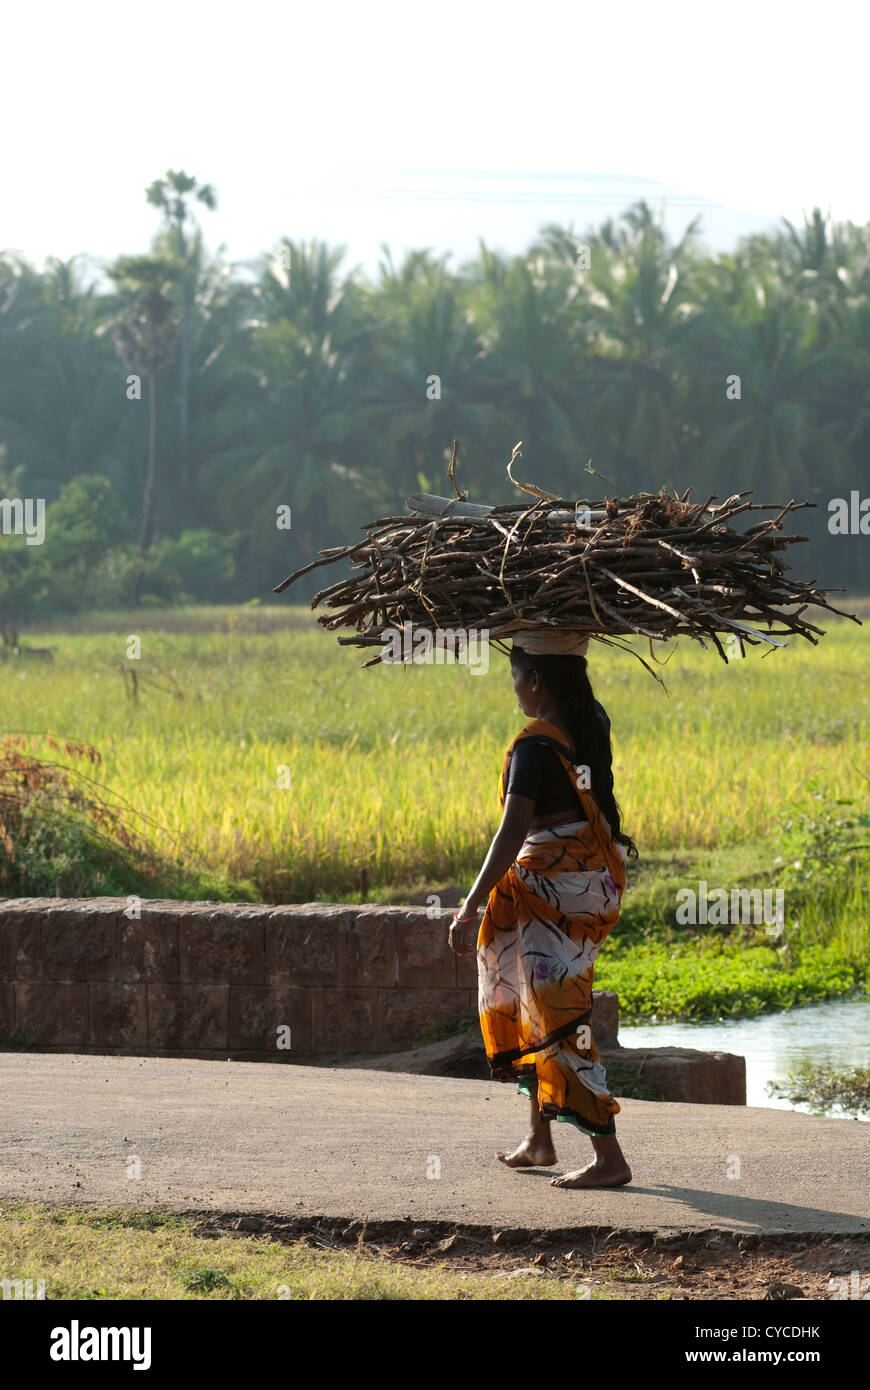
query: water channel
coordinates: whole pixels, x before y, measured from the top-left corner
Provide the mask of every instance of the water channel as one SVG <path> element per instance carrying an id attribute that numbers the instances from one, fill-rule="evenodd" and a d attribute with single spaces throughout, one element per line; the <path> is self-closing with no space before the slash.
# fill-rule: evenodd
<path id="1" fill-rule="evenodd" d="M 841 1069 L 870 1064 L 870 999 L 863 997 L 830 1000 L 748 1018 L 701 1023 L 661 1023 L 619 1027 L 619 1044 L 629 1048 L 679 1046 L 708 1051 L 726 1051 L 746 1057 L 747 1105 L 789 1109 L 813 1114 L 814 1108 L 811 1103 L 795 1103 L 766 1094 L 765 1083 L 774 1079 L 784 1081 L 801 1061 Z M 856 1118 L 838 1106 L 832 1106 L 823 1113 L 830 1118 Z M 859 1112 L 858 1118 L 870 1122 L 870 1113 Z"/>

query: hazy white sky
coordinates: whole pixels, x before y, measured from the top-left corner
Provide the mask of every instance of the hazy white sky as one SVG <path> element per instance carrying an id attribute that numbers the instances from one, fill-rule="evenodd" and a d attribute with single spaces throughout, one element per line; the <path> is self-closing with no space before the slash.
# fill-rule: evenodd
<path id="1" fill-rule="evenodd" d="M 474 253 L 478 236 L 502 250 L 520 251 L 546 221 L 572 222 L 577 232 L 645 195 L 655 202 L 665 192 L 668 226 L 677 233 L 698 210 L 712 244 L 731 245 L 738 234 L 783 215 L 797 222 L 815 203 L 841 220 L 870 221 L 866 144 L 867 8 L 858 0 L 829 0 L 824 6 L 764 0 L 581 3 L 454 0 L 295 3 L 153 0 L 138 6 L 103 0 L 25 4 L 4 13 L 0 111 L 4 135 L 0 248 L 17 248 L 33 260 L 85 251 L 99 258 L 146 249 L 158 219 L 144 199 L 144 188 L 168 167 L 181 168 L 218 188 L 218 211 L 201 215 L 208 242 L 240 261 L 273 247 L 281 234 L 347 244 L 347 262 L 371 268 L 384 240 L 397 256 L 409 245 L 453 250 L 458 261 Z"/>

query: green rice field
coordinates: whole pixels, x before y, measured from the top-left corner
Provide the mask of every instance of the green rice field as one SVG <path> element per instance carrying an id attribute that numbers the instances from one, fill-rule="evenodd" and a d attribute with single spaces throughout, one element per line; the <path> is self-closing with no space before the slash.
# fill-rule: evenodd
<path id="1" fill-rule="evenodd" d="M 82 759 L 79 767 L 147 819 L 147 836 L 165 854 L 199 873 L 207 896 L 290 902 L 311 900 L 402 901 L 449 884 L 468 889 L 498 823 L 497 783 L 504 752 L 525 719 L 515 705 L 507 657 L 493 649 L 485 675 L 458 664 L 360 669 L 365 655 L 320 629 L 308 608 L 250 606 L 102 615 L 98 630 L 40 633 L 25 642 L 53 648 L 53 660 L 9 656 L 0 666 L 5 731 L 61 735 L 94 744 L 103 760 L 96 770 Z M 666 692 L 631 655 L 592 643 L 591 680 L 612 721 L 615 785 L 625 827 L 639 845 L 640 861 L 630 866 L 623 916 L 629 929 L 671 942 L 674 888 L 696 881 L 764 888 L 786 881 L 804 945 L 838 949 L 860 974 L 868 954 L 867 856 L 855 848 L 870 839 L 870 669 L 867 627 L 833 620 L 817 648 L 797 638 L 764 658 L 758 646 L 729 664 L 688 640 L 657 649 Z M 141 657 L 127 659 L 129 636 L 141 639 Z M 36 751 L 59 758 L 43 740 Z"/>

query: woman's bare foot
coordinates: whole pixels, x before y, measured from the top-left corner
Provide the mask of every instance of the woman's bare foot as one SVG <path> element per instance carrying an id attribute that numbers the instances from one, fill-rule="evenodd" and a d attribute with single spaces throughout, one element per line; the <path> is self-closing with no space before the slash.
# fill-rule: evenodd
<path id="1" fill-rule="evenodd" d="M 573 1188 L 613 1187 L 630 1183 L 632 1176 L 630 1168 L 624 1160 L 617 1164 L 597 1161 L 585 1168 L 551 1179 L 551 1185 L 558 1187 Z"/>
<path id="2" fill-rule="evenodd" d="M 496 1157 L 507 1166 L 514 1168 L 541 1166 L 550 1166 L 557 1161 L 555 1150 L 550 1141 L 534 1136 L 528 1136 L 511 1154 L 497 1153 Z"/>

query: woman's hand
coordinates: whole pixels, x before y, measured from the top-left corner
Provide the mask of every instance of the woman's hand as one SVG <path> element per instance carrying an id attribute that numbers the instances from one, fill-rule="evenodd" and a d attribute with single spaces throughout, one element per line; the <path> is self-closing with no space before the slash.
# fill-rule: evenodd
<path id="1" fill-rule="evenodd" d="M 479 903 L 487 901 L 490 892 L 502 878 L 515 859 L 524 842 L 535 805 L 533 799 L 510 794 L 506 798 L 502 822 L 491 843 L 487 856 L 459 914 L 455 915 L 450 925 L 448 936 L 449 944 L 457 955 L 466 956 L 474 954 L 477 945 L 470 942 L 471 929 L 477 930 L 477 914 L 480 910 Z"/>
<path id="2" fill-rule="evenodd" d="M 475 909 L 470 914 L 467 908 L 460 909 L 463 915 L 462 920 L 457 913 L 449 924 L 448 937 L 448 942 L 454 953 L 460 956 L 469 956 L 476 953 L 476 941 L 478 929 L 478 917 L 479 909 Z"/>

